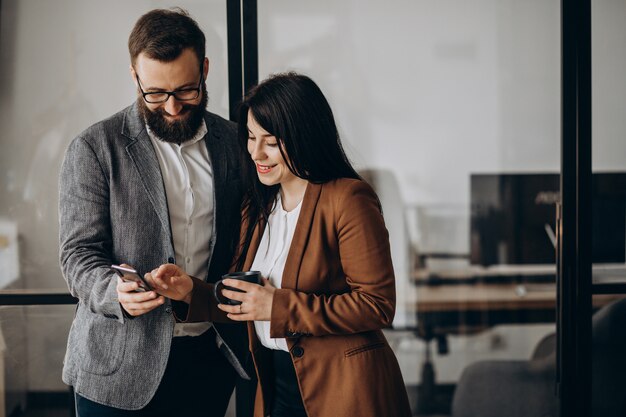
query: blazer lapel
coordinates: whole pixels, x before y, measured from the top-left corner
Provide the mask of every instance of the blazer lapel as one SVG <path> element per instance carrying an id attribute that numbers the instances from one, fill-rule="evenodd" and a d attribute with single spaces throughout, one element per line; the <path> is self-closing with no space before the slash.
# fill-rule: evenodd
<path id="1" fill-rule="evenodd" d="M 210 248 L 211 254 L 207 267 L 208 271 L 205 280 L 211 281 L 210 277 L 217 277 L 212 280 L 217 280 L 225 272 L 219 269 L 221 264 L 220 262 L 213 262 L 213 255 L 217 239 L 219 239 L 223 224 L 228 221 L 228 217 L 233 213 L 226 213 L 227 203 L 232 197 L 227 194 L 233 190 L 229 190 L 226 184 L 230 179 L 228 174 L 230 159 L 227 147 L 227 142 L 231 140 L 221 126 L 220 123 L 216 123 L 214 116 L 207 112 L 204 117 L 207 128 L 207 133 L 204 139 L 204 142 L 207 149 L 213 175 L 213 225 L 211 237 L 208 243 Z"/>
<path id="2" fill-rule="evenodd" d="M 305 248 L 308 242 L 309 237 L 314 215 L 323 185 L 321 184 L 308 183 L 302 203 L 301 211 L 300 212 L 287 258 L 282 278 L 281 288 L 298 289 L 298 278 Z"/>
<path id="3" fill-rule="evenodd" d="M 244 271 L 248 271 L 252 266 L 255 257 L 262 238 L 265 227 L 264 221 L 259 221 L 253 232 L 250 244 L 247 252 L 245 261 L 243 267 Z M 242 230 L 246 230 L 243 227 Z"/>
<path id="4" fill-rule="evenodd" d="M 224 134 L 212 118 L 207 115 L 205 121 L 208 133 L 205 138 L 205 142 L 211 162 L 211 165 L 213 173 L 214 187 L 215 192 L 221 189 L 223 184 L 227 177 L 228 165 L 228 158 L 225 150 L 223 138 Z M 219 201 L 219 195 L 216 195 L 215 201 Z"/>
<path id="5" fill-rule="evenodd" d="M 139 114 L 137 104 L 134 104 L 125 117 L 122 134 L 130 139 L 129 143 L 126 147 L 126 151 L 134 163 L 140 178 L 147 192 L 150 201 L 165 231 L 171 236 L 171 230 L 169 220 L 167 201 L 159 162 L 155 151 L 148 135 L 142 118 Z"/>
<path id="6" fill-rule="evenodd" d="M 263 234 L 265 227 L 264 221 L 259 221 L 253 232 L 253 233 L 243 266 L 243 271 L 249 271 L 251 268 Z M 261 345 L 256 334 L 255 326 L 253 322 L 248 322 L 247 328 L 248 328 L 249 345 L 250 351 L 256 354 L 257 349 Z M 246 225 L 244 222 L 242 230 L 246 230 Z"/>

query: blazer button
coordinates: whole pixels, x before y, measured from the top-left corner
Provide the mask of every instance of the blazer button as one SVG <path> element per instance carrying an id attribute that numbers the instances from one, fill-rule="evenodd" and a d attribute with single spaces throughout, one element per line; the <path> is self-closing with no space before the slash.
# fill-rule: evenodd
<path id="1" fill-rule="evenodd" d="M 298 358 L 302 357 L 304 353 L 304 349 L 300 346 L 295 346 L 292 350 L 292 352 L 293 356 Z"/>
<path id="2" fill-rule="evenodd" d="M 172 314 L 172 308 L 171 306 L 167 306 L 165 309 L 165 312 L 168 314 Z"/>

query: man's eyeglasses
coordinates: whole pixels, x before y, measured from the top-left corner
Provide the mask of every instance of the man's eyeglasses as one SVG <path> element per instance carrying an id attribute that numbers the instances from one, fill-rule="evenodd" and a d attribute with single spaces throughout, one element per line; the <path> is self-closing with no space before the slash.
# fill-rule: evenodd
<path id="1" fill-rule="evenodd" d="M 139 78 L 136 72 L 136 77 L 143 99 L 148 103 L 154 104 L 155 103 L 162 103 L 167 101 L 170 96 L 174 96 L 175 99 L 179 101 L 188 101 L 197 99 L 199 97 L 203 80 L 203 66 L 201 63 L 200 70 L 200 80 L 196 88 L 186 88 L 174 91 L 166 92 L 167 91 L 149 92 L 144 92 Z"/>

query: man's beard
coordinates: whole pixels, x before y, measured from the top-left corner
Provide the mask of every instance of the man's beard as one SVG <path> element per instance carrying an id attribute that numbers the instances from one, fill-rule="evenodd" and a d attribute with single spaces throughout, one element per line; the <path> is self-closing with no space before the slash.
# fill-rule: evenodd
<path id="1" fill-rule="evenodd" d="M 168 121 L 165 117 L 167 113 L 162 106 L 152 111 L 147 106 L 141 94 L 138 98 L 138 106 L 141 114 L 152 132 L 162 141 L 179 144 L 191 139 L 196 135 L 203 120 L 205 111 L 208 101 L 206 86 L 203 82 L 202 87 L 202 97 L 200 103 L 196 105 L 188 104 L 182 102 L 182 110 L 178 113 L 185 116 L 182 120 Z M 170 101 L 176 98 L 170 97 Z"/>

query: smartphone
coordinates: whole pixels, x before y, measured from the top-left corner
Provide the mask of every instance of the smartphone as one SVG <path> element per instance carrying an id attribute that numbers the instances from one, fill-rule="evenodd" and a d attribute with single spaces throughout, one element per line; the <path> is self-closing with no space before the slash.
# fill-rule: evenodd
<path id="1" fill-rule="evenodd" d="M 136 282 L 140 285 L 136 291 L 139 292 L 151 291 L 152 289 L 150 285 L 147 282 L 135 269 L 114 264 L 110 266 L 120 277 L 123 281 L 128 282 Z"/>

